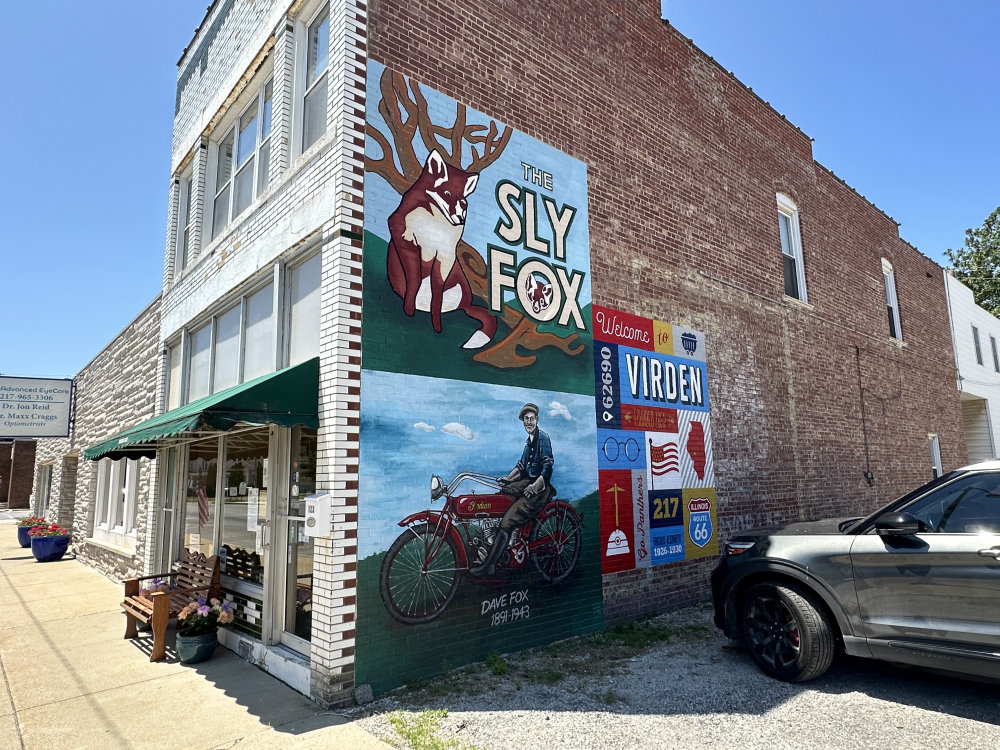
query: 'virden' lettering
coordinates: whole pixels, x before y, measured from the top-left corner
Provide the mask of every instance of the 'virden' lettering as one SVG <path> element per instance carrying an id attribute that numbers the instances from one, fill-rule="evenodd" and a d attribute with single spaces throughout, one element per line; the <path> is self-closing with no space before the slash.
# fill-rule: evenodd
<path id="1" fill-rule="evenodd" d="M 699 367 L 670 361 L 662 361 L 656 358 L 627 352 L 625 356 L 626 367 L 632 397 L 656 401 L 704 406 L 703 392 L 702 372 Z"/>

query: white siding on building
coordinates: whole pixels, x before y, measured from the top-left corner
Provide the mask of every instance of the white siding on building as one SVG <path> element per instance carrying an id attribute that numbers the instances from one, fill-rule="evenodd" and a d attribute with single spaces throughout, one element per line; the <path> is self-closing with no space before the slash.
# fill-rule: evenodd
<path id="1" fill-rule="evenodd" d="M 1000 436 L 997 432 L 1000 412 L 1000 376 L 993 352 L 994 345 L 1000 348 L 1000 319 L 975 304 L 973 291 L 945 271 L 945 275 L 955 359 L 958 370 L 958 386 L 963 396 L 963 421 L 965 425 L 969 462 L 995 457 L 995 446 L 1000 445 Z M 973 337 L 973 326 L 979 331 L 982 355 L 982 365 L 977 362 Z"/>

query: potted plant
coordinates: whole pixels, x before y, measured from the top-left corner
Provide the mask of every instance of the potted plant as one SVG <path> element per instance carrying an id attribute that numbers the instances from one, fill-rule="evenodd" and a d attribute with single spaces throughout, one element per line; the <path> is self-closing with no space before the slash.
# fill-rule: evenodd
<path id="1" fill-rule="evenodd" d="M 33 556 L 40 562 L 58 561 L 67 551 L 70 540 L 70 532 L 56 524 L 48 524 L 36 526 L 30 529 L 28 533 L 31 540 L 31 548 Z"/>
<path id="2" fill-rule="evenodd" d="M 31 541 L 28 533 L 31 528 L 42 525 L 47 525 L 47 520 L 43 517 L 28 516 L 19 520 L 17 526 L 17 534 L 20 547 L 27 548 L 31 546 Z"/>
<path id="3" fill-rule="evenodd" d="M 197 600 L 190 603 L 178 613 L 178 630 L 176 640 L 176 649 L 181 663 L 192 664 L 206 660 L 211 656 L 217 645 L 217 628 L 219 624 L 226 624 L 233 621 L 232 607 L 229 602 L 221 602 L 213 597 L 209 602 L 205 596 L 201 596 Z"/>

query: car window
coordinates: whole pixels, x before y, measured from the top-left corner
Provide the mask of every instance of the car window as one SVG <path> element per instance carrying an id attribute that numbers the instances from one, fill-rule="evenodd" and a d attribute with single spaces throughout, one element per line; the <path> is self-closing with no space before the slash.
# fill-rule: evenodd
<path id="1" fill-rule="evenodd" d="M 963 533 L 1000 532 L 1000 473 L 984 472 L 966 475 L 947 485 L 939 488 L 919 499 L 904 509 L 922 523 L 921 532 L 926 533 Z"/>

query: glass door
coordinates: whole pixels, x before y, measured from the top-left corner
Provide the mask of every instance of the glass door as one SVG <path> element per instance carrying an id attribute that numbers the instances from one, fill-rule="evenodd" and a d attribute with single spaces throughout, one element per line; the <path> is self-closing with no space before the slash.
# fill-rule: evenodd
<path id="1" fill-rule="evenodd" d="M 278 516 L 275 520 L 275 557 L 278 568 L 275 572 L 275 615 L 274 630 L 277 641 L 301 653 L 308 654 L 311 634 L 312 580 L 314 549 L 313 538 L 304 534 L 305 497 L 315 492 L 317 443 L 316 430 L 297 427 L 288 431 L 290 438 L 288 459 L 287 494 L 282 500 Z"/>

